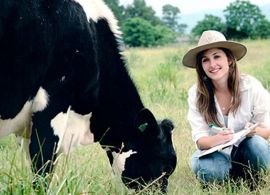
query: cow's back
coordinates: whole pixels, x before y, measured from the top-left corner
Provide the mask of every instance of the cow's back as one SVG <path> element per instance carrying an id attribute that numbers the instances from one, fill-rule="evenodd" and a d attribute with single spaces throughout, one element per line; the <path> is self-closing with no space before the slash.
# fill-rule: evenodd
<path id="1" fill-rule="evenodd" d="M 50 88 L 47 90 L 54 90 L 58 81 L 64 78 L 67 86 L 72 93 L 77 94 L 77 99 L 73 98 L 72 100 L 74 104 L 82 99 L 92 98 L 93 93 L 96 89 L 97 73 L 98 71 L 95 54 L 95 27 L 89 23 L 85 12 L 80 4 L 74 1 L 53 0 L 55 1 L 41 0 L 32 1 L 24 0 L 12 0 L 10 1 L 1 1 L 0 5 L 1 9 L 0 14 L 0 89 L 1 93 L 0 102 L 0 114 L 2 119 L 13 118 L 21 109 L 27 100 L 31 100 L 35 95 L 40 86 Z M 78 110 L 88 108 L 91 106 L 81 106 L 75 105 Z"/>
<path id="2" fill-rule="evenodd" d="M 44 13 L 40 12 L 40 4 L 39 0 L 34 3 L 28 3 L 31 1 L 17 0 L 12 0 L 10 1 L 1 1 L 0 6 L 0 70 L 0 89 L 1 93 L 0 102 L 0 111 L 2 119 L 9 118 L 13 118 L 20 110 L 26 101 L 32 98 L 37 92 L 40 83 L 48 66 L 48 56 L 50 47 L 52 44 L 52 29 L 50 26 L 52 22 L 48 18 L 43 15 Z"/>

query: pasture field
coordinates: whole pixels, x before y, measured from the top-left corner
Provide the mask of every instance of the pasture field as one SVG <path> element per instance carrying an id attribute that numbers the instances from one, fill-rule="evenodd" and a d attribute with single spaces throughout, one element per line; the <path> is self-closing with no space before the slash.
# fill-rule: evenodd
<path id="1" fill-rule="evenodd" d="M 181 61 L 183 55 L 191 45 L 178 45 L 178 46 L 154 48 L 127 49 L 123 53 L 127 60 L 127 66 L 132 77 L 139 91 L 145 106 L 149 108 L 155 115 L 159 119 L 168 118 L 174 121 L 175 127 L 173 135 L 173 140 L 178 159 L 176 170 L 169 179 L 168 194 L 182 195 L 199 194 L 269 194 L 270 190 L 270 173 L 263 176 L 264 184 L 254 191 L 250 191 L 245 182 L 241 182 L 237 184 L 231 183 L 225 183 L 222 187 L 214 185 L 207 191 L 203 191 L 190 169 L 190 158 L 196 147 L 191 139 L 191 131 L 187 119 L 187 91 L 196 80 L 195 70 L 189 69 L 182 66 Z M 113 175 L 105 152 L 100 147 L 98 143 L 92 145 L 78 148 L 68 156 L 61 156 L 56 167 L 54 179 L 50 188 L 52 194 L 161 194 L 158 190 L 151 189 L 150 185 L 141 191 L 136 193 L 125 188 L 118 177 Z M 14 136 L 12 135 L 0 140 L 0 194 L 35 194 L 31 184 L 33 179 L 42 179 L 33 176 L 29 165 L 19 147 Z M 247 56 L 238 63 L 241 72 L 253 75 L 261 81 L 270 92 L 270 40 L 262 40 L 252 41 L 248 40 L 243 42 L 248 48 Z M 41 185 L 41 189 L 46 188 Z"/>

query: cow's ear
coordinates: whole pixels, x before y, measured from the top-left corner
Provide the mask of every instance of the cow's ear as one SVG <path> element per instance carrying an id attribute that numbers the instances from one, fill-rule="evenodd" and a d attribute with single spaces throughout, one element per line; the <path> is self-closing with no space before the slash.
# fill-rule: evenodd
<path id="1" fill-rule="evenodd" d="M 135 121 L 135 128 L 136 128 L 141 132 L 145 132 L 149 133 L 154 129 L 158 128 L 158 125 L 155 118 L 152 113 L 148 109 L 144 108 L 138 114 Z"/>
<path id="2" fill-rule="evenodd" d="M 172 133 L 173 129 L 174 129 L 174 125 L 172 121 L 168 119 L 165 119 L 161 121 L 161 126 L 164 131 L 164 132 L 168 133 Z"/>

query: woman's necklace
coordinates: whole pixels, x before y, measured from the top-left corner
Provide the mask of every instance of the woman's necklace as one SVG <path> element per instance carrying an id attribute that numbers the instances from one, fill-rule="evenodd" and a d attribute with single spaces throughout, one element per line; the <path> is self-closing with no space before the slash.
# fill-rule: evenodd
<path id="1" fill-rule="evenodd" d="M 230 104 L 226 104 L 228 105 L 220 105 L 221 109 L 223 114 L 227 115 L 229 111 Z"/>
<path id="2" fill-rule="evenodd" d="M 226 111 L 228 109 L 229 105 L 220 105 L 222 111 Z"/>
<path id="3" fill-rule="evenodd" d="M 216 93 L 216 95 L 218 102 L 223 114 L 225 113 L 226 114 L 228 113 L 230 105 L 231 105 L 231 95 L 229 94 L 225 94 L 227 95 L 222 94 L 222 95 L 218 93 Z"/>

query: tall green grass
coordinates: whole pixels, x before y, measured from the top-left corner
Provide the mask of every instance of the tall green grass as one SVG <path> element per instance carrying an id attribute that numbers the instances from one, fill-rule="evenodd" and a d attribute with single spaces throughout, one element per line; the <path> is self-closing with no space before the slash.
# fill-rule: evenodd
<path id="1" fill-rule="evenodd" d="M 245 182 L 241 182 L 237 184 L 231 183 L 226 183 L 222 186 L 213 185 L 209 191 L 203 191 L 190 168 L 190 157 L 195 150 L 195 146 L 191 139 L 191 130 L 186 118 L 187 112 L 187 92 L 196 80 L 196 75 L 194 70 L 183 67 L 181 61 L 184 53 L 192 45 L 178 45 L 180 46 L 143 49 L 132 49 L 126 50 L 123 54 L 127 60 L 127 67 L 138 89 L 144 104 L 147 107 L 153 112 L 158 119 L 169 118 L 174 121 L 175 127 L 173 138 L 174 145 L 177 153 L 178 159 L 176 170 L 169 179 L 168 194 L 258 194 L 269 194 L 270 188 L 270 175 L 265 175 L 263 179 L 265 183 L 255 191 L 250 191 Z M 128 190 L 121 182 L 120 178 L 113 175 L 105 152 L 100 147 L 98 143 L 93 145 L 78 148 L 68 156 L 61 156 L 58 162 L 50 189 L 52 194 L 136 194 L 132 190 Z M 36 178 L 32 173 L 29 165 L 25 158 L 24 154 L 17 145 L 15 137 L 12 135 L 0 140 L 0 190 L 1 194 L 35 194 L 32 185 L 32 180 Z M 248 53 L 246 57 L 239 62 L 240 72 L 251 74 L 258 78 L 270 92 L 270 40 L 260 40 L 258 41 L 244 41 L 248 48 Z M 138 194 L 159 194 L 160 192 L 150 187 L 148 187 Z M 41 190 L 41 194 L 45 192 Z"/>

